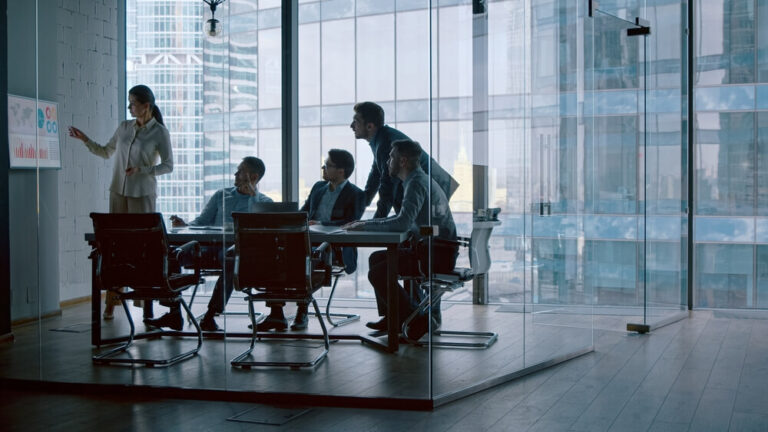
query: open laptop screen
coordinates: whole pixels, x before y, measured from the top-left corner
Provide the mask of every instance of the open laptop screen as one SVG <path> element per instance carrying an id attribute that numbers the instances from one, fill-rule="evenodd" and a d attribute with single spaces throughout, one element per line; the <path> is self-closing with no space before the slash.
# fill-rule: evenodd
<path id="1" fill-rule="evenodd" d="M 298 202 L 258 202 L 256 203 L 252 203 L 250 207 L 250 211 L 255 213 L 268 212 L 275 213 L 294 212 L 298 211 Z"/>

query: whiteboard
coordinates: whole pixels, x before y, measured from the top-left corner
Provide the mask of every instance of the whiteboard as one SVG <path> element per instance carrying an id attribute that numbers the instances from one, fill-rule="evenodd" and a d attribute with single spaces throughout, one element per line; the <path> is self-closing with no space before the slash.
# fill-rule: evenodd
<path id="1" fill-rule="evenodd" d="M 39 100 L 8 94 L 8 115 L 10 168 L 61 168 L 60 146 L 58 112 L 58 105 L 54 102 Z"/>

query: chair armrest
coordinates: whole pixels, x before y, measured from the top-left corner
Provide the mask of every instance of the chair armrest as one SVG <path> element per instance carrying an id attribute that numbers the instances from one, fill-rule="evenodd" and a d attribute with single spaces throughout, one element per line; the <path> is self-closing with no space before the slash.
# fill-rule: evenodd
<path id="1" fill-rule="evenodd" d="M 177 247 L 174 247 L 172 251 L 175 255 L 176 259 L 180 258 L 181 254 L 188 254 L 194 252 L 194 257 L 199 256 L 200 246 L 198 241 L 193 240 Z"/>
<path id="2" fill-rule="evenodd" d="M 330 247 L 330 243 L 326 242 L 323 242 L 322 244 L 315 248 L 312 252 L 313 258 L 318 258 L 322 256 L 322 254 L 326 252 Z"/>
<path id="3" fill-rule="evenodd" d="M 171 251 L 174 257 L 177 262 L 181 262 L 182 255 L 193 256 L 193 266 L 194 272 L 199 280 L 201 270 L 200 255 L 200 246 L 199 241 L 193 240 L 175 248 Z"/>
<path id="4" fill-rule="evenodd" d="M 320 270 L 324 272 L 325 274 L 323 285 L 329 286 L 330 285 L 332 269 L 330 246 L 329 242 L 323 242 L 321 245 L 313 249 L 312 254 L 312 272 Z"/>

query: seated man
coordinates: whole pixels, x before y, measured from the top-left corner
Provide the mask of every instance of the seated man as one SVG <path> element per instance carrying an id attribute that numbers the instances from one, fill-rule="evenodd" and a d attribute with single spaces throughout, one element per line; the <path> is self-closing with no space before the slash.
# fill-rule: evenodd
<path id="1" fill-rule="evenodd" d="M 315 183 L 307 199 L 300 210 L 308 213 L 309 225 L 321 224 L 326 225 L 341 225 L 359 219 L 363 214 L 365 196 L 361 189 L 347 180 L 354 171 L 354 158 L 348 151 L 337 149 L 331 149 L 322 168 L 323 181 Z M 271 312 L 264 321 L 257 325 L 258 331 L 279 330 L 287 329 L 287 323 L 283 311 L 283 303 L 270 303 L 266 305 L 271 307 Z M 342 261 L 338 258 L 343 256 L 343 262 L 346 274 L 350 274 L 355 271 L 357 262 L 357 252 L 355 247 L 333 247 L 334 261 Z M 291 327 L 292 331 L 304 329 L 308 326 L 308 304 L 299 304 L 296 316 Z"/>
<path id="2" fill-rule="evenodd" d="M 410 231 L 412 235 L 410 248 L 402 248 L 399 252 L 399 274 L 404 275 L 418 275 L 420 271 L 426 272 L 428 261 L 428 250 L 416 247 L 421 239 L 418 227 L 430 224 L 430 211 L 432 211 L 431 225 L 437 225 L 439 230 L 436 238 L 456 242 L 456 229 L 445 193 L 434 179 L 430 179 L 420 166 L 419 161 L 422 151 L 418 143 L 410 140 L 400 140 L 392 143 L 388 164 L 389 174 L 400 179 L 404 187 L 402 206 L 396 215 L 390 217 L 354 222 L 341 227 L 348 230 L 387 231 Z M 370 257 L 368 278 L 375 291 L 379 315 L 384 317 L 378 321 L 365 324 L 370 328 L 384 331 L 387 326 L 387 260 L 386 251 L 376 251 Z M 432 270 L 436 273 L 448 273 L 454 269 L 459 248 L 453 244 L 441 246 L 435 243 L 432 253 Z M 399 315 L 401 323 L 414 311 L 417 305 L 399 284 Z M 417 339 L 427 331 L 427 316 L 420 316 L 412 324 L 411 336 Z M 439 305 L 434 305 L 435 317 L 439 325 Z M 431 183 L 431 198 L 428 192 Z"/>
<path id="3" fill-rule="evenodd" d="M 257 191 L 257 185 L 265 172 L 265 165 L 262 160 L 256 157 L 249 156 L 243 159 L 235 173 L 234 186 L 221 189 L 214 193 L 199 216 L 188 224 L 195 226 L 221 226 L 225 223 L 233 224 L 232 212 L 249 212 L 252 203 L 261 202 L 272 202 L 272 199 Z M 214 331 L 219 330 L 213 317 L 217 313 L 221 313 L 233 290 L 233 267 L 232 263 L 225 263 L 225 274 L 220 276 L 217 281 L 206 313 L 200 324 L 203 331 Z M 183 320 L 179 304 L 172 304 L 168 313 L 159 318 L 144 320 L 147 324 L 158 327 L 168 327 L 178 330 L 183 329 Z M 221 263 L 225 262 L 222 248 L 217 246 L 202 247 L 201 254 L 204 260 Z M 185 221 L 174 215 L 171 220 L 174 227 L 182 227 L 188 225 Z M 184 265 L 191 257 L 184 257 L 180 264 Z"/>

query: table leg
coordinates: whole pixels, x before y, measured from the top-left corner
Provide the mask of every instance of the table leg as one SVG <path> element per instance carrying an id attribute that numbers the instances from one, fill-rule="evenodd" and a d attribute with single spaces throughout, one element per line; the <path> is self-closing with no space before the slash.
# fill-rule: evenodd
<path id="1" fill-rule="evenodd" d="M 92 299 L 91 303 L 92 309 L 92 332 L 91 330 L 92 338 L 92 345 L 99 346 L 101 345 L 101 291 L 98 283 L 96 270 L 97 268 L 96 257 L 91 257 L 92 267 L 92 283 L 91 281 L 92 288 Z"/>
<path id="2" fill-rule="evenodd" d="M 387 315 L 388 319 L 388 352 L 397 352 L 399 345 L 399 328 L 400 324 L 399 313 L 398 273 L 398 245 L 389 245 L 387 248 L 387 295 L 388 311 Z"/>

